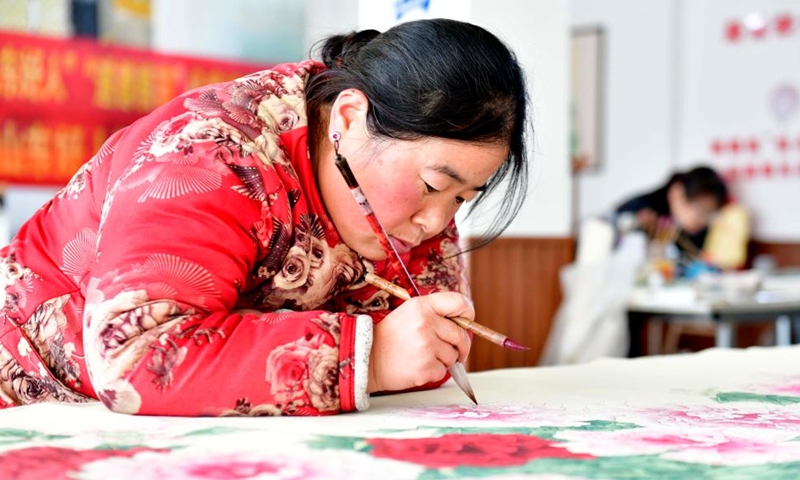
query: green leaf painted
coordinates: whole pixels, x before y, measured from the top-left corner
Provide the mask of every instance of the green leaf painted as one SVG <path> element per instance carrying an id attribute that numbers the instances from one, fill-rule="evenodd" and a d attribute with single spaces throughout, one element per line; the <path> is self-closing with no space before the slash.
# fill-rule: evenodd
<path id="1" fill-rule="evenodd" d="M 616 422 L 610 421 L 593 420 L 582 426 L 561 428 L 561 430 L 602 431 L 613 431 L 620 430 L 641 428 L 641 426 L 631 423 Z"/>
<path id="2" fill-rule="evenodd" d="M 440 480 L 469 477 L 475 478 L 514 474 L 546 474 L 581 477 L 590 479 L 639 480 L 681 480 L 692 479 L 717 480 L 797 480 L 800 462 L 751 466 L 715 466 L 680 462 L 662 459 L 657 456 L 621 456 L 600 458 L 593 460 L 549 459 L 535 460 L 521 467 L 507 468 L 462 468 L 437 470 L 433 469 L 426 470 L 418 479 L 423 480 Z"/>
<path id="3" fill-rule="evenodd" d="M 96 446 L 92 447 L 92 450 L 101 451 L 111 451 L 122 452 L 138 448 L 153 448 L 142 444 L 126 444 L 108 443 L 104 443 Z M 178 450 L 183 447 L 157 447 L 160 449 L 166 449 L 172 451 Z"/>
<path id="4" fill-rule="evenodd" d="M 366 439 L 361 437 L 317 436 L 316 439 L 306 443 L 310 448 L 317 449 L 340 450 L 358 451 L 367 453 L 373 448 L 367 444 Z"/>
<path id="5" fill-rule="evenodd" d="M 714 400 L 721 403 L 746 402 L 755 402 L 772 404 L 777 405 L 790 405 L 800 403 L 800 397 L 794 396 L 770 395 L 759 394 L 747 392 L 721 392 L 714 395 Z"/>
<path id="6" fill-rule="evenodd" d="M 514 434 L 531 435 L 550 440 L 554 439 L 554 435 L 559 432 L 569 430 L 594 431 L 611 431 L 627 429 L 642 428 L 637 424 L 608 421 L 594 420 L 586 422 L 584 425 L 572 427 L 504 427 L 500 428 L 496 427 L 451 427 L 421 426 L 414 429 L 417 431 L 429 431 L 433 433 L 433 436 L 439 436 L 447 434 Z M 407 429 L 383 429 L 375 431 L 375 436 L 396 434 L 411 431 Z"/>
<path id="7" fill-rule="evenodd" d="M 224 435 L 228 434 L 237 433 L 248 430 L 248 429 L 243 428 L 220 426 L 211 427 L 192 431 L 181 436 L 186 437 L 190 437 L 208 435 Z"/>
<path id="8" fill-rule="evenodd" d="M 57 440 L 67 438 L 69 436 L 61 435 L 50 435 L 30 430 L 7 428 L 0 428 L 0 445 L 9 445 L 31 441 L 35 440 L 40 441 Z"/>

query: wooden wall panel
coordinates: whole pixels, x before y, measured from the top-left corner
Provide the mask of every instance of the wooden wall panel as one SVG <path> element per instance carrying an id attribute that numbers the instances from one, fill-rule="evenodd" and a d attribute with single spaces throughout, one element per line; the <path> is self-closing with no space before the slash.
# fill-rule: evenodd
<path id="1" fill-rule="evenodd" d="M 561 300 L 559 277 L 560 268 L 574 260 L 575 243 L 573 238 L 499 238 L 493 242 L 470 253 L 469 262 L 470 283 L 476 310 L 476 320 L 531 348 L 528 352 L 517 352 L 505 349 L 478 338 L 474 339 L 467 367 L 471 371 L 536 365 L 541 354 L 550 328 L 552 319 Z"/>
<path id="2" fill-rule="evenodd" d="M 760 254 L 767 254 L 772 256 L 775 260 L 778 267 L 796 267 L 800 266 L 800 243 L 789 243 L 767 242 L 755 240 L 750 243 L 749 254 L 751 261 L 756 256 Z"/>

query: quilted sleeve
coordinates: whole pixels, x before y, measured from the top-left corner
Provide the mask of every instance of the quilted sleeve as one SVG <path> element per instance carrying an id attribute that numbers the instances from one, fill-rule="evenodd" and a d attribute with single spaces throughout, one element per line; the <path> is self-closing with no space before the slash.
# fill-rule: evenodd
<path id="1" fill-rule="evenodd" d="M 264 179 L 263 185 L 247 185 L 247 177 L 218 158 L 236 154 L 215 141 L 183 143 L 166 133 L 166 126 L 143 142 L 121 140 L 112 160 L 122 164 L 104 202 L 97 235 L 95 261 L 89 278 L 85 279 L 84 334 L 87 367 L 98 398 L 113 411 L 134 414 L 191 416 L 220 415 L 323 415 L 368 408 L 366 385 L 373 324 L 370 316 L 323 311 L 253 313 L 236 312 L 237 300 L 257 260 L 274 241 L 271 225 L 291 219 L 287 193 L 271 171 L 257 160 L 248 165 L 245 153 L 237 165 Z M 143 122 L 137 130 L 153 128 Z"/>

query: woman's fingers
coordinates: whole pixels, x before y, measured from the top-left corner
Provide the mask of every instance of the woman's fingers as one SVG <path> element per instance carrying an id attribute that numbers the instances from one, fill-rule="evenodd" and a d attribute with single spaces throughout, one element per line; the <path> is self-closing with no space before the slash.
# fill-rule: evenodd
<path id="1" fill-rule="evenodd" d="M 460 317 L 472 320 L 475 315 L 474 306 L 469 298 L 459 293 L 453 292 L 439 292 L 421 297 L 426 300 L 431 309 L 440 317 Z"/>
<path id="2" fill-rule="evenodd" d="M 471 345 L 471 340 L 466 331 L 449 318 L 460 317 L 469 321 L 474 320 L 474 307 L 471 301 L 463 295 L 453 292 L 442 292 L 426 296 L 430 306 L 439 318 L 434 319 L 434 329 L 441 340 L 453 346 L 457 353 L 457 359 L 463 362 L 468 355 Z"/>
<path id="3" fill-rule="evenodd" d="M 448 349 L 455 355 L 455 359 L 451 362 L 446 364 L 448 367 L 457 360 L 462 362 L 466 359 L 471 347 L 471 340 L 465 329 L 462 328 L 450 319 L 437 319 L 434 328 L 438 337 L 442 342 L 443 346 L 451 347 Z M 449 352 L 440 359 L 445 360 L 451 356 Z"/>
<path id="4" fill-rule="evenodd" d="M 446 368 L 449 368 L 459 360 L 459 350 L 452 345 L 448 343 L 444 342 L 440 342 L 437 348 L 435 353 L 436 359 L 442 363 Z"/>

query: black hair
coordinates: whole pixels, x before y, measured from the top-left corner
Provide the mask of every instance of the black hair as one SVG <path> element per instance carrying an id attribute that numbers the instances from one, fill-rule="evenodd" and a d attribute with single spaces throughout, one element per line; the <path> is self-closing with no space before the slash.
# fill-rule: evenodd
<path id="1" fill-rule="evenodd" d="M 486 244 L 501 234 L 519 212 L 527 193 L 528 167 L 526 148 L 528 121 L 526 114 L 528 98 L 524 73 L 512 51 L 498 38 L 483 28 L 467 23 L 445 19 L 433 19 L 402 23 L 382 33 L 373 29 L 328 37 L 320 43 L 319 56 L 328 69 L 312 77 L 307 84 L 306 96 L 310 131 L 320 140 L 325 135 L 319 124 L 323 108 L 331 105 L 343 90 L 353 88 L 362 91 L 369 100 L 367 127 L 372 135 L 404 140 L 432 137 L 480 143 L 500 142 L 508 146 L 510 154 L 487 183 L 486 188 L 471 204 L 469 213 L 473 212 L 497 186 L 507 181 L 499 215 L 494 217 L 480 244 Z"/>
<path id="2" fill-rule="evenodd" d="M 706 166 L 699 166 L 686 172 L 673 175 L 668 182 L 667 187 L 679 182 L 684 188 L 686 196 L 688 200 L 694 200 L 699 197 L 708 196 L 712 197 L 717 203 L 717 207 L 722 207 L 728 200 L 728 190 L 725 182 L 714 169 Z"/>

